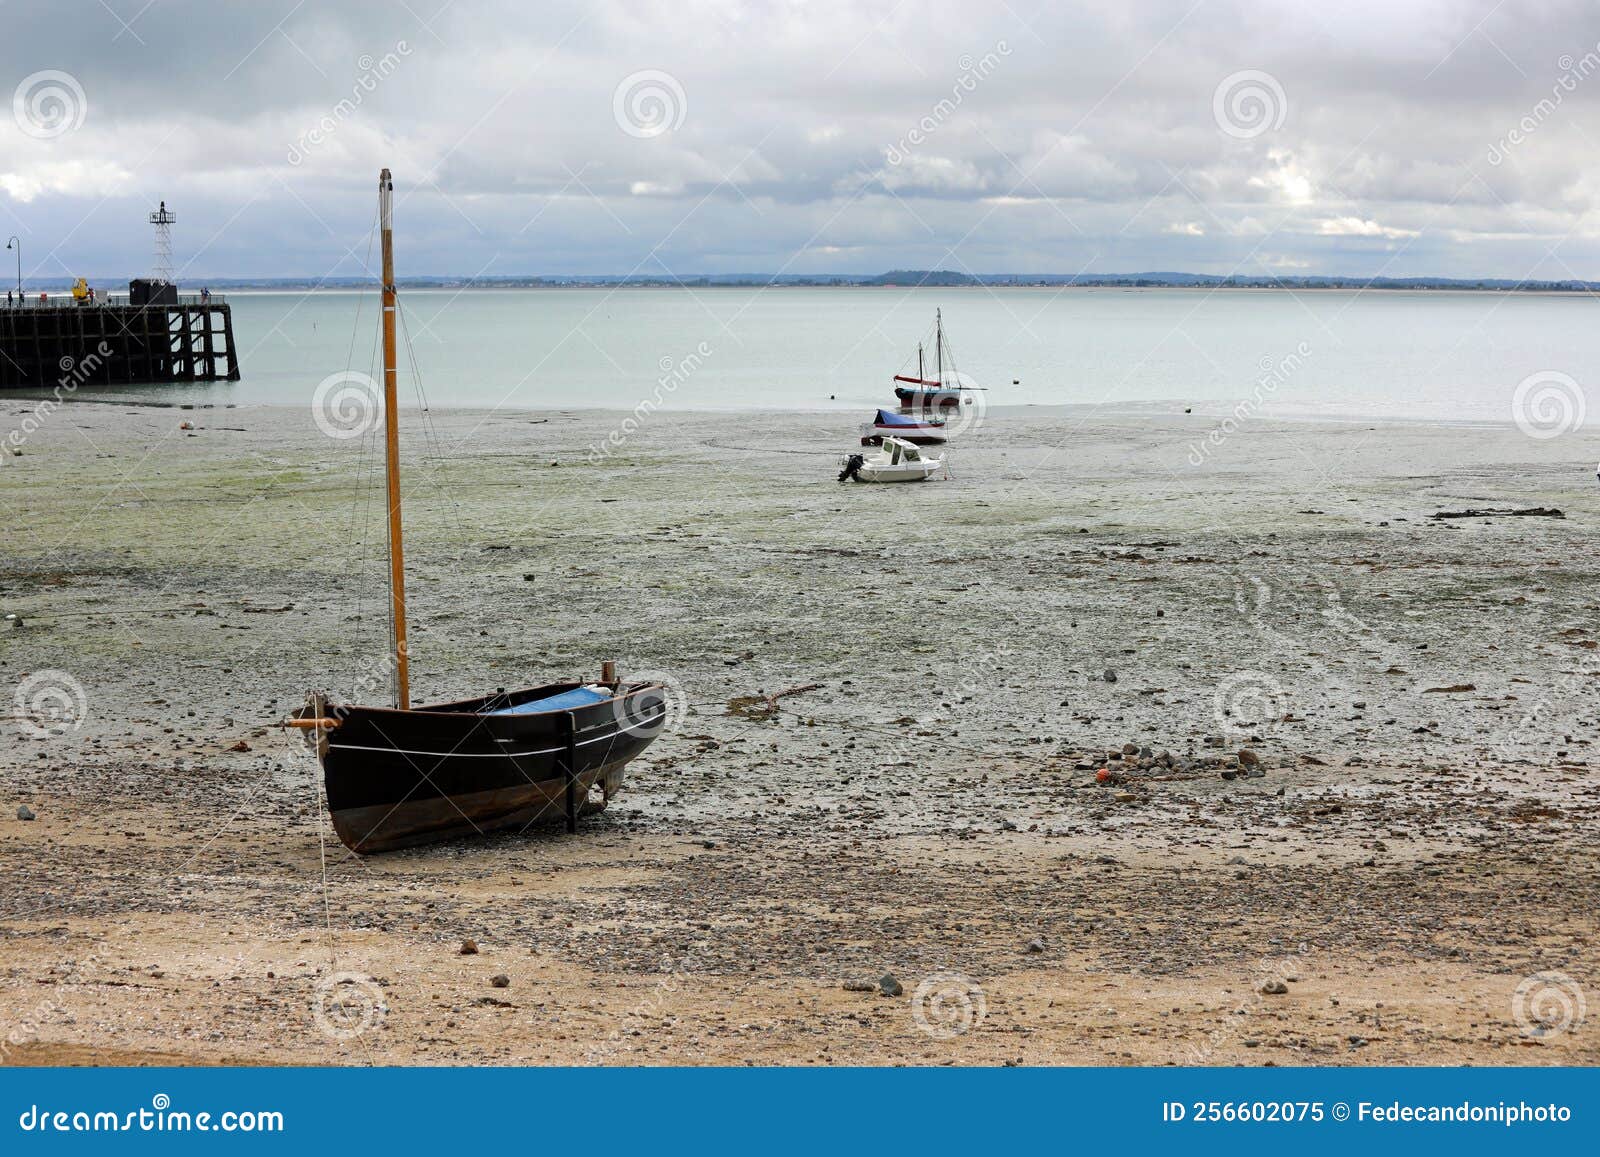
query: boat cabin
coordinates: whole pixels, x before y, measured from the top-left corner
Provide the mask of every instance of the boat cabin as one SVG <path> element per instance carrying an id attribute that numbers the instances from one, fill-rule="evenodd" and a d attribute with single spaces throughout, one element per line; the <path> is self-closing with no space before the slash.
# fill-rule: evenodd
<path id="1" fill-rule="evenodd" d="M 918 462 L 922 460 L 920 450 L 916 445 L 897 438 L 887 437 L 883 439 L 883 449 L 889 456 L 890 465 L 898 465 L 904 462 Z"/>

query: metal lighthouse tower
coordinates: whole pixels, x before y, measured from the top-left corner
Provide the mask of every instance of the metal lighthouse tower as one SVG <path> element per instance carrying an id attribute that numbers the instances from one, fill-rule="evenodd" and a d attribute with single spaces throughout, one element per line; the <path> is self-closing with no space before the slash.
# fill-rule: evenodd
<path id="1" fill-rule="evenodd" d="M 155 262 L 152 278 L 157 281 L 172 283 L 173 279 L 171 227 L 176 221 L 176 215 L 167 209 L 162 199 L 158 210 L 150 213 L 148 219 L 155 229 Z"/>

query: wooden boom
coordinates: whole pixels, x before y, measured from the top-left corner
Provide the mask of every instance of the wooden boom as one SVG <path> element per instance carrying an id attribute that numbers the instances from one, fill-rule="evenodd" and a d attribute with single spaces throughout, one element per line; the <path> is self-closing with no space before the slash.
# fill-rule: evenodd
<path id="1" fill-rule="evenodd" d="M 333 730 L 339 727 L 342 721 L 336 718 L 292 718 L 281 721 L 279 725 L 281 727 L 310 730 Z"/>

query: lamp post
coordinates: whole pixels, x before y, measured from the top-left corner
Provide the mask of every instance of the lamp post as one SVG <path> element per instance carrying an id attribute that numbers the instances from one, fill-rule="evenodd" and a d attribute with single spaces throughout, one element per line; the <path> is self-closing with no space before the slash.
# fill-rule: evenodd
<path id="1" fill-rule="evenodd" d="M 7 249 L 16 249 L 17 269 L 17 293 L 20 306 L 22 299 L 21 250 L 20 239 L 14 235 L 8 238 Z"/>

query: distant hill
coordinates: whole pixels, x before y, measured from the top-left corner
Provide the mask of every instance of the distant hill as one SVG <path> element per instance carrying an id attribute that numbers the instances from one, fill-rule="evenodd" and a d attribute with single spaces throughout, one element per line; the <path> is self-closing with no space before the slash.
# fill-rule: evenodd
<path id="1" fill-rule="evenodd" d="M 1285 276 L 1225 276 L 1176 272 L 1150 272 L 1134 274 L 1004 274 L 984 275 L 979 279 L 982 285 L 1103 286 L 1187 288 L 1191 287 L 1305 289 L 1346 288 L 1350 289 L 1535 291 L 1544 292 L 1588 292 L 1600 286 L 1600 282 L 1572 279 L 1556 281 L 1523 279 L 1416 277 L 1381 277 L 1373 278 L 1319 275 Z"/>
<path id="2" fill-rule="evenodd" d="M 1012 287 L 1277 289 L 1284 290 L 1349 289 L 1583 293 L 1600 290 L 1600 282 L 1572 279 L 1555 281 L 1494 278 L 1391 277 L 1369 278 L 1320 275 L 1280 276 L 1225 276 L 1171 271 L 1118 274 L 1061 274 L 1005 273 L 975 275 L 945 270 L 895 270 L 877 275 L 847 274 L 697 274 L 674 277 L 657 275 L 532 275 L 489 277 L 428 276 L 399 278 L 399 284 L 415 288 L 673 288 L 797 286 L 804 287 L 930 287 L 953 288 Z M 181 281 L 185 290 L 205 286 L 218 291 L 254 289 L 264 290 L 348 289 L 371 286 L 371 278 L 191 278 Z M 63 292 L 71 287 L 72 278 L 29 278 L 25 281 L 29 291 Z M 100 288 L 121 289 L 128 277 L 89 277 L 90 283 Z"/>
<path id="3" fill-rule="evenodd" d="M 972 275 L 941 270 L 935 271 L 897 270 L 879 276 L 860 280 L 857 284 L 881 286 L 976 286 L 984 283 L 979 278 Z"/>

